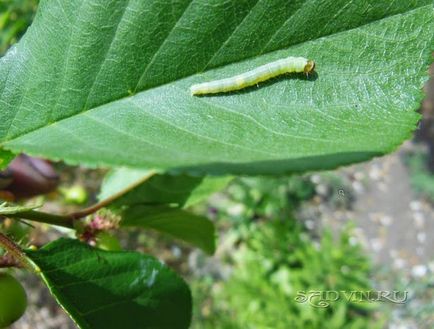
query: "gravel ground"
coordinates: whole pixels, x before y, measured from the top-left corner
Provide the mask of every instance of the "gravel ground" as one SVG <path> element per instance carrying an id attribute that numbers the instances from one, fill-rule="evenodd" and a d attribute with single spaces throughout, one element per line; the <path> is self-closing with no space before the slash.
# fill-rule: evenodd
<path id="1" fill-rule="evenodd" d="M 338 230 L 346 221 L 351 220 L 356 223 L 356 234 L 376 264 L 389 266 L 395 269 L 417 273 L 419 268 L 434 259 L 434 210 L 432 204 L 415 196 L 411 188 L 409 174 L 407 169 L 403 162 L 403 156 L 412 147 L 411 143 L 407 143 L 396 153 L 364 163 L 340 169 L 335 173 L 347 182 L 350 186 L 342 186 L 337 197 L 343 199 L 348 198 L 355 199 L 342 203 L 351 204 L 349 208 L 336 209 L 326 204 L 320 204 L 315 214 L 321 217 L 321 226 L 330 226 Z"/>

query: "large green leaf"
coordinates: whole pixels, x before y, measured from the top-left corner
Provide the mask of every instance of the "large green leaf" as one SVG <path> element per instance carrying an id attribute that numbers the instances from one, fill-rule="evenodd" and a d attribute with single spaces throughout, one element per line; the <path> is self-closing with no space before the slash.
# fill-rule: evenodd
<path id="1" fill-rule="evenodd" d="M 415 112 L 422 97 L 421 87 L 427 78 L 427 68 L 431 60 L 434 30 L 432 0 L 402 0 L 388 1 L 366 0 L 173 0 L 169 1 L 149 0 L 46 0 L 41 2 L 35 22 L 18 45 L 10 50 L 0 63 L 0 144 L 10 150 L 91 165 L 125 165 L 150 168 L 176 168 L 219 173 L 274 173 L 330 168 L 390 152 L 411 134 L 419 117 Z M 317 61 L 317 75 L 313 80 L 297 76 L 284 77 L 238 93 L 207 97 L 192 97 L 188 87 L 193 83 L 227 77 L 288 55 L 309 57 Z"/>
<path id="2" fill-rule="evenodd" d="M 209 254 L 215 253 L 215 228 L 212 222 L 206 218 L 175 207 L 161 206 L 149 206 L 139 205 L 130 207 L 123 211 L 121 225 L 125 227 L 139 227 L 157 230 L 192 244 L 200 248 Z"/>
<path id="3" fill-rule="evenodd" d="M 191 297 L 189 289 L 183 280 L 156 259 L 150 256 L 134 252 L 109 252 L 95 249 L 76 240 L 66 239 L 60 239 L 37 251 L 27 251 L 28 256 L 39 267 L 42 277 L 57 300 L 70 315 L 80 328 L 93 329 L 106 329 L 169 328 L 188 328 L 191 316 Z"/>

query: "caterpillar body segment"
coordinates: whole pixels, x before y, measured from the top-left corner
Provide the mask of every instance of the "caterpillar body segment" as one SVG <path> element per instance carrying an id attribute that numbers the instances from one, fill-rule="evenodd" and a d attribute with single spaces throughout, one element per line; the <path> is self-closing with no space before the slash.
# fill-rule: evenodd
<path id="1" fill-rule="evenodd" d="M 287 73 L 303 73 L 308 74 L 314 71 L 315 65 L 314 61 L 301 57 L 288 57 L 260 66 L 257 68 L 229 78 L 191 85 L 190 90 L 192 95 L 201 95 L 228 92 L 242 89 L 259 83 L 280 75 Z"/>

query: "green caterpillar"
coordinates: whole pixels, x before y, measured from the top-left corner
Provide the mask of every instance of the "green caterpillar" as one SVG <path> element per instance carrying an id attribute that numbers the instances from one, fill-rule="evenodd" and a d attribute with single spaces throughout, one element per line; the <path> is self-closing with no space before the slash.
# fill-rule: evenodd
<path id="1" fill-rule="evenodd" d="M 287 73 L 304 73 L 308 75 L 314 71 L 315 67 L 315 62 L 302 57 L 288 57 L 260 66 L 257 68 L 229 78 L 191 85 L 190 90 L 192 95 L 198 95 L 211 94 L 234 91 L 258 84 L 259 83 L 280 75 Z"/>

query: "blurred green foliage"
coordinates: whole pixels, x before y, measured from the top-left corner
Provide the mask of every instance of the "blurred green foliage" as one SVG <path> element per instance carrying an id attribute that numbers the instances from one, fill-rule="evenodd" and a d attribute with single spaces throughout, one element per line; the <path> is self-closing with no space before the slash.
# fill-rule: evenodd
<path id="1" fill-rule="evenodd" d="M 311 232 L 305 228 L 303 224 L 293 218 L 293 212 L 301 203 L 315 197 L 315 186 L 308 177 L 295 176 L 290 178 L 259 178 L 239 179 L 231 185 L 223 196 L 215 200 L 214 211 L 218 225 L 231 224 L 231 229 L 224 234 L 220 243 L 226 251 L 219 250 L 222 265 L 231 267 L 231 273 L 227 279 L 222 279 L 212 275 L 204 275 L 193 281 L 192 285 L 196 301 L 195 328 L 247 328 L 251 329 L 324 328 L 382 328 L 384 318 L 378 313 L 379 303 L 366 301 L 360 302 L 350 301 L 341 295 L 339 299 L 331 302 L 325 307 L 316 307 L 306 302 L 300 303 L 295 300 L 299 292 L 318 291 L 372 291 L 373 287 L 370 281 L 371 265 L 361 248 L 351 236 L 351 227 L 347 227 L 336 237 L 330 232 Z M 313 297 L 310 301 L 316 305 L 321 301 L 321 297 Z"/>
<path id="2" fill-rule="evenodd" d="M 30 24 L 32 20 L 38 4 L 38 0 L 0 0 L 0 56 L 4 54 L 8 48 L 18 40 Z"/>
<path id="3" fill-rule="evenodd" d="M 416 194 L 425 198 L 431 202 L 434 202 L 434 176 L 429 170 L 427 164 L 428 163 L 427 159 L 428 155 L 426 150 L 422 148 L 416 148 L 415 150 L 405 156 L 405 161 L 409 169 L 411 185 Z"/>
<path id="4" fill-rule="evenodd" d="M 369 281 L 370 265 L 357 245 L 351 245 L 349 232 L 344 232 L 338 241 L 334 241 L 330 233 L 325 234 L 318 245 L 309 238 L 295 221 L 289 220 L 285 222 L 277 221 L 261 225 L 253 224 L 249 227 L 249 238 L 233 255 L 234 261 L 233 272 L 228 281 L 214 282 L 209 278 L 199 281 L 193 285 L 196 295 L 196 302 L 202 301 L 196 320 L 197 328 L 271 328 L 275 329 L 298 328 L 324 328 L 327 322 L 327 328 L 382 328 L 383 323 L 379 319 L 375 309 L 378 305 L 367 301 L 363 302 L 349 301 L 342 296 L 336 301 L 331 301 L 327 307 L 315 307 L 308 302 L 302 303 L 295 302 L 295 298 L 300 292 L 315 291 L 370 291 L 372 287 Z M 309 300 L 316 305 L 322 301 L 319 296 Z"/>
<path id="5" fill-rule="evenodd" d="M 254 178 L 237 178 L 228 188 L 222 198 L 219 198 L 215 204 L 210 206 L 217 211 L 220 218 L 229 218 L 232 224 L 242 223 L 244 222 L 248 223 L 255 219 L 280 218 L 285 218 L 292 215 L 293 211 L 304 201 L 311 199 L 315 194 L 315 186 L 308 176 L 291 176 L 293 177 L 275 178 L 266 177 Z"/>

